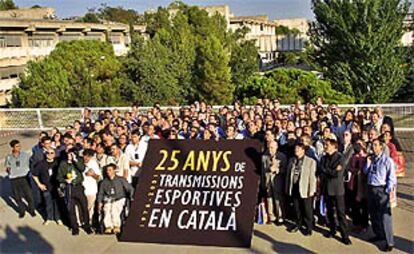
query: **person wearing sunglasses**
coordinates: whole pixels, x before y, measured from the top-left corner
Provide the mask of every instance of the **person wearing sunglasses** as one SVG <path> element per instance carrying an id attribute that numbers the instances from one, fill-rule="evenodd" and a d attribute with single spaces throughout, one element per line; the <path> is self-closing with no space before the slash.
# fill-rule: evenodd
<path id="1" fill-rule="evenodd" d="M 56 153 L 54 149 L 51 148 L 46 151 L 46 158 L 38 163 L 37 164 L 32 172 L 33 178 L 37 186 L 41 192 L 41 194 L 45 202 L 46 214 L 46 218 L 43 224 L 46 225 L 50 224 L 50 222 L 55 221 L 59 225 L 63 225 L 60 214 L 61 214 L 60 209 L 63 205 L 59 205 L 59 199 L 57 191 L 58 184 L 56 178 L 58 167 L 58 163 L 56 159 Z"/>

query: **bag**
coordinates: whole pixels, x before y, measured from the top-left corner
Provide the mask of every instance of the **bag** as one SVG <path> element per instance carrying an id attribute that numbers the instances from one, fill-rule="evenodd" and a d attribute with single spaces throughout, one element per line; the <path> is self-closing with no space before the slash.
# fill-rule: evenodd
<path id="1" fill-rule="evenodd" d="M 266 224 L 268 219 L 266 208 L 265 202 L 263 200 L 257 207 L 257 223 L 261 225 L 264 224 Z"/>

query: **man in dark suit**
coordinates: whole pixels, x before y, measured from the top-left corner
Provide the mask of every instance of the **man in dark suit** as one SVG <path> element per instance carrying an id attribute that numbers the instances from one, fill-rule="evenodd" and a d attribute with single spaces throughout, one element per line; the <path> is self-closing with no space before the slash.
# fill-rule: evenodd
<path id="1" fill-rule="evenodd" d="M 293 201 L 296 215 L 296 225 L 288 230 L 291 232 L 296 232 L 300 229 L 304 222 L 306 226 L 306 230 L 304 231 L 304 235 L 311 235 L 313 226 L 313 208 L 312 210 L 313 197 L 316 191 L 316 161 L 313 159 L 305 155 L 305 146 L 302 142 L 295 146 L 295 156 L 290 161 L 287 169 L 286 180 L 286 191 L 287 195 L 291 196 Z"/>
<path id="2" fill-rule="evenodd" d="M 40 141 L 40 148 L 35 151 L 30 158 L 29 165 L 32 175 L 38 163 L 46 159 L 46 156 L 47 152 L 51 147 L 51 138 L 47 136 L 43 136 Z M 41 192 L 37 185 L 32 178 L 30 182 L 31 183 L 35 205 L 37 209 L 41 209 L 42 207 L 42 201 Z"/>
<path id="3" fill-rule="evenodd" d="M 346 221 L 345 212 L 345 205 L 344 196 L 345 192 L 344 185 L 344 177 L 343 156 L 338 151 L 338 141 L 331 139 L 327 139 L 324 145 L 325 154 L 321 159 L 318 172 L 321 182 L 321 193 L 325 196 L 327 207 L 328 225 L 330 229 L 330 232 L 324 236 L 329 238 L 335 236 L 336 232 L 336 225 L 334 215 L 335 209 L 339 225 L 339 227 L 343 243 L 347 245 L 352 244 L 349 238 Z"/>

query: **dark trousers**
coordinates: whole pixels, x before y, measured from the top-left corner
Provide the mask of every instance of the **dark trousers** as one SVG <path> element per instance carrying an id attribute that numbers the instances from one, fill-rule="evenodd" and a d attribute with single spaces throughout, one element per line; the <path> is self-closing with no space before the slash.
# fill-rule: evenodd
<path id="1" fill-rule="evenodd" d="M 35 208 L 39 211 L 43 210 L 45 204 L 44 203 L 42 199 L 42 196 L 41 191 L 31 176 L 29 182 L 29 183 L 31 187 L 31 190 L 34 202 Z"/>
<path id="2" fill-rule="evenodd" d="M 328 222 L 328 228 L 329 226 L 331 232 L 336 232 L 335 213 L 335 209 L 336 211 L 336 216 L 339 224 L 339 228 L 341 235 L 344 239 L 348 237 L 348 233 L 346 220 L 345 213 L 345 206 L 344 195 L 331 196 L 327 195 L 326 197 L 327 215 L 329 221 Z"/>
<path id="3" fill-rule="evenodd" d="M 11 186 L 13 197 L 17 203 L 18 209 L 19 214 L 23 214 L 25 213 L 26 207 L 22 199 L 24 198 L 27 201 L 28 205 L 27 209 L 29 213 L 34 213 L 35 208 L 34 207 L 33 195 L 31 189 L 27 176 L 24 177 L 21 177 L 10 179 L 11 183 Z"/>
<path id="4" fill-rule="evenodd" d="M 300 197 L 299 188 L 294 186 L 293 185 L 292 195 L 293 203 L 296 216 L 296 221 L 295 221 L 297 226 L 300 227 L 305 224 L 307 231 L 311 232 L 313 228 L 313 209 L 312 207 L 313 199 L 312 197 L 308 198 L 302 198 Z"/>
<path id="5" fill-rule="evenodd" d="M 368 201 L 365 199 L 360 200 L 362 201 L 355 201 L 355 202 L 352 208 L 352 216 L 353 224 L 357 226 L 362 226 L 360 227 L 367 228 L 368 226 Z"/>
<path id="6" fill-rule="evenodd" d="M 46 219 L 49 220 L 60 220 L 61 218 L 58 203 L 58 201 L 56 197 L 54 197 L 50 191 L 45 191 L 41 193 L 43 197 L 45 202 L 46 212 Z"/>
<path id="7" fill-rule="evenodd" d="M 87 199 L 84 193 L 84 187 L 81 185 L 68 185 L 67 188 L 70 188 L 69 194 L 67 202 L 68 211 L 69 215 L 70 223 L 72 229 L 77 229 L 79 228 L 77 220 L 76 211 L 76 206 L 78 206 L 79 210 L 79 216 L 81 216 L 80 221 L 84 222 L 84 224 L 85 228 L 86 228 L 90 227 L 89 222 L 89 215 L 87 203 Z"/>
<path id="8" fill-rule="evenodd" d="M 133 176 L 132 178 L 132 182 L 131 183 L 133 188 L 136 189 L 138 188 L 138 184 L 139 178 L 138 176 Z"/>
<path id="9" fill-rule="evenodd" d="M 369 212 L 371 220 L 372 228 L 375 235 L 380 238 L 386 240 L 388 245 L 392 246 L 394 245 L 393 230 L 392 223 L 391 210 L 389 196 L 386 192 L 384 187 L 380 187 L 368 186 L 368 204 Z"/>

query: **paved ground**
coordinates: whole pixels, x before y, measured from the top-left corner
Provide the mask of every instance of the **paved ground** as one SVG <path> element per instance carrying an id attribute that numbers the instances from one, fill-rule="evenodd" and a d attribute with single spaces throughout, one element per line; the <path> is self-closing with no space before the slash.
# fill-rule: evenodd
<path id="1" fill-rule="evenodd" d="M 277 227 L 273 225 L 255 225 L 251 249 L 224 248 L 192 246 L 128 243 L 121 243 L 113 236 L 105 236 L 99 235 L 89 236 L 83 233 L 77 237 L 72 237 L 69 230 L 65 227 L 54 225 L 43 226 L 40 216 L 33 218 L 26 216 L 24 220 L 19 220 L 11 202 L 8 198 L 9 194 L 9 182 L 4 176 L 4 170 L 1 165 L 0 174 L 0 253 L 91 253 L 170 253 L 297 253 L 378 253 L 379 249 L 376 245 L 367 242 L 366 239 L 372 236 L 370 231 L 362 236 L 354 234 L 351 238 L 353 246 L 345 246 L 337 240 L 324 238 L 321 233 L 325 229 L 319 229 L 310 237 L 305 237 L 299 233 L 292 234 L 287 232 L 284 226 Z M 406 178 L 399 178 L 398 193 L 398 207 L 393 209 L 394 232 L 396 244 L 393 253 L 414 253 L 414 216 L 414 133 L 399 134 L 399 136 L 404 148 L 407 162 L 407 169 Z M 22 140 L 23 150 L 28 150 L 36 140 L 35 134 L 13 134 L 0 139 L 0 163 L 8 150 L 7 141 L 16 137 Z"/>

